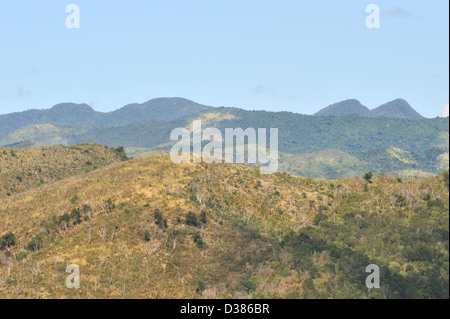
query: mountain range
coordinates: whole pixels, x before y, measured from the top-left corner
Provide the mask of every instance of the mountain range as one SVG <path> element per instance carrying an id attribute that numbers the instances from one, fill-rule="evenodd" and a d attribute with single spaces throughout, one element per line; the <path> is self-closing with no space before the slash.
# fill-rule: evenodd
<path id="1" fill-rule="evenodd" d="M 189 127 L 194 119 L 202 119 L 204 127 L 216 127 L 223 132 L 225 128 L 260 128 L 279 127 L 280 168 L 284 171 L 297 175 L 315 178 L 335 178 L 359 175 L 366 171 L 404 176 L 417 175 L 427 176 L 438 173 L 449 166 L 449 119 L 438 118 L 430 119 L 421 118 L 404 100 L 396 100 L 371 111 L 355 100 L 344 101 L 326 108 L 314 116 L 285 112 L 247 111 L 238 108 L 205 106 L 182 98 L 167 99 L 161 98 L 141 104 L 131 104 L 113 112 L 107 113 L 96 112 L 87 105 L 61 104 L 47 110 L 34 110 L 0 116 L 0 147 L 15 148 L 36 148 L 58 144 L 71 145 L 85 142 L 102 144 L 112 147 L 124 146 L 129 155 L 134 156 L 168 152 L 174 143 L 169 139 L 171 131 L 178 127 Z"/>
<path id="2" fill-rule="evenodd" d="M 314 115 L 319 116 L 339 116 L 352 114 L 366 117 L 379 118 L 379 117 L 404 119 L 415 120 L 421 120 L 425 118 L 412 108 L 408 102 L 402 99 L 397 99 L 382 105 L 372 110 L 362 104 L 357 100 L 351 99 L 331 105 L 321 110 Z"/>
<path id="3" fill-rule="evenodd" d="M 127 105 L 117 110 L 105 113 L 96 111 L 86 104 L 63 103 L 56 105 L 49 109 L 38 110 L 34 109 L 15 113 L 0 115 L 0 134 L 9 133 L 28 126 L 38 124 L 51 124 L 56 126 L 79 127 L 110 127 L 152 121 L 169 121 L 199 113 L 212 108 L 183 98 L 156 98 L 141 104 L 136 103 Z M 411 107 L 405 100 L 399 99 L 387 103 L 371 111 L 357 100 L 348 100 L 331 105 L 313 115 L 319 116 L 339 116 L 352 114 L 367 117 L 379 117 L 417 120 L 425 119 Z"/>
<path id="4" fill-rule="evenodd" d="M 136 103 L 127 105 L 117 110 L 106 113 L 96 111 L 86 104 L 65 103 L 56 105 L 49 109 L 39 110 L 32 110 L 4 115 L 0 115 L 0 134 L 9 133 L 28 126 L 38 124 L 51 124 L 56 126 L 79 127 L 110 127 L 150 121 L 152 120 L 163 121 L 168 121 L 198 113 L 211 108 L 182 98 L 157 98 L 141 104 Z"/>

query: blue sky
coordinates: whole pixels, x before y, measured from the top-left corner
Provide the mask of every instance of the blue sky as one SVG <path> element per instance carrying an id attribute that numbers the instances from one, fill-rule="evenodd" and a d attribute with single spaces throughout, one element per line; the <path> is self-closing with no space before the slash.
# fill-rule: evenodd
<path id="1" fill-rule="evenodd" d="M 347 0 L 343 1 L 255 0 L 163 0 L 156 1 L 17 0 L 0 2 L 0 115 L 32 108 L 48 108 L 60 102 L 88 103 L 97 111 L 110 111 L 134 102 L 141 102 L 158 97 L 184 97 L 206 105 L 238 107 L 248 109 L 282 110 L 311 114 L 328 105 L 345 99 L 356 98 L 371 109 L 396 98 L 404 98 L 424 116 L 435 117 L 449 98 L 449 4 L 447 0 L 416 1 Z M 379 5 L 381 13 L 381 29 L 368 29 L 365 24 L 366 17 L 365 8 L 370 2 Z M 66 6 L 73 3 L 80 7 L 80 29 L 66 29 Z"/>

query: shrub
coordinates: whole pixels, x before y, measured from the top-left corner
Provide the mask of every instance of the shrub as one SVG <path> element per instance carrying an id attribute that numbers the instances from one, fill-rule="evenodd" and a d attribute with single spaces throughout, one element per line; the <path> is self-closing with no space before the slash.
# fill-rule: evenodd
<path id="1" fill-rule="evenodd" d="M 6 248 L 8 248 L 15 245 L 16 241 L 15 235 L 11 232 L 8 232 L 0 238 L 0 249 L 2 250 Z"/>
<path id="2" fill-rule="evenodd" d="M 106 202 L 106 209 L 108 213 L 112 212 L 116 207 L 114 203 L 112 201 L 110 197 Z"/>
<path id="3" fill-rule="evenodd" d="M 65 213 L 59 217 L 58 220 L 58 225 L 60 225 L 64 223 L 68 225 L 70 222 L 70 215 L 67 213 Z"/>
<path id="4" fill-rule="evenodd" d="M 72 200 L 70 200 L 73 205 L 76 204 L 79 199 L 79 198 L 76 194 L 75 196 L 70 199 Z"/>
<path id="5" fill-rule="evenodd" d="M 206 211 L 203 210 L 200 215 L 200 223 L 205 224 L 207 223 L 207 216 Z"/>
<path id="6" fill-rule="evenodd" d="M 257 288 L 257 283 L 255 279 L 255 278 L 252 277 L 250 273 L 245 273 L 240 279 L 239 285 L 239 289 L 246 291 L 248 293 L 252 292 L 253 291 Z"/>
<path id="7" fill-rule="evenodd" d="M 185 221 L 186 225 L 197 227 L 198 225 L 197 216 L 196 214 L 192 212 L 188 212 L 186 216 L 186 220 Z"/>
<path id="8" fill-rule="evenodd" d="M 207 287 L 207 286 L 204 280 L 199 280 L 198 279 L 197 284 L 196 292 L 199 293 L 203 292 Z"/>
<path id="9" fill-rule="evenodd" d="M 369 183 L 373 182 L 371 181 L 373 177 L 373 173 L 372 172 L 368 172 L 364 174 L 363 179 L 367 181 Z"/>
<path id="10" fill-rule="evenodd" d="M 327 219 L 329 218 L 325 215 L 321 213 L 317 214 L 314 218 L 314 222 L 313 220 L 314 225 L 318 225 L 323 221 L 329 220 Z"/>
<path id="11" fill-rule="evenodd" d="M 166 218 L 165 220 L 162 213 L 159 209 L 156 209 L 154 213 L 155 220 L 155 224 L 157 225 L 162 229 L 166 229 L 168 227 Z"/>
<path id="12" fill-rule="evenodd" d="M 36 235 L 38 236 L 33 237 L 31 241 L 28 244 L 26 248 L 30 251 L 37 251 L 41 249 L 43 245 L 44 241 L 44 238 L 40 235 Z"/>
<path id="13" fill-rule="evenodd" d="M 72 220 L 74 225 L 79 225 L 82 221 L 82 217 L 79 208 L 75 208 L 71 211 L 70 218 Z"/>
<path id="14" fill-rule="evenodd" d="M 127 157 L 125 150 L 123 146 L 118 146 L 118 147 L 113 149 L 114 153 L 115 153 L 119 156 L 120 156 L 122 160 L 126 160 L 128 159 L 128 155 Z"/>
<path id="15" fill-rule="evenodd" d="M 150 241 L 150 234 L 148 230 L 146 230 L 144 234 L 144 239 L 147 243 L 148 242 Z"/>
<path id="16" fill-rule="evenodd" d="M 448 190 L 449 188 L 449 170 L 447 170 L 442 173 L 442 174 L 445 186 L 446 186 Z"/>
<path id="17" fill-rule="evenodd" d="M 199 248 L 203 248 L 204 246 L 204 242 L 202 238 L 201 239 L 201 235 L 199 231 L 195 232 L 192 236 L 194 242 L 197 246 Z"/>

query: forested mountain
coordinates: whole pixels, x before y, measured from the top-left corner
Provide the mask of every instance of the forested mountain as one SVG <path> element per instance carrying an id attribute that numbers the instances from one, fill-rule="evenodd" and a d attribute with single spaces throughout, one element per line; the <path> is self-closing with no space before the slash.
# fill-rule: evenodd
<path id="1" fill-rule="evenodd" d="M 183 98 L 157 98 L 141 104 L 130 104 L 112 112 L 104 113 L 95 111 L 87 104 L 64 103 L 56 105 L 49 109 L 37 110 L 30 110 L 22 112 L 0 115 L 0 136 L 22 129 L 31 125 L 48 124 L 65 127 L 112 127 L 154 121 L 170 121 L 190 116 L 212 108 Z M 315 116 L 338 116 L 351 114 L 366 117 L 379 117 L 409 119 L 419 120 L 423 118 L 406 101 L 399 99 L 383 105 L 371 111 L 356 100 L 349 100 L 334 104 L 318 112 Z"/>
<path id="2" fill-rule="evenodd" d="M 417 120 L 421 120 L 425 118 L 417 112 L 412 108 L 408 102 L 402 99 L 398 99 L 393 101 L 392 101 L 382 105 L 375 109 L 370 112 L 370 117 L 382 117 L 395 118 Z"/>
<path id="3" fill-rule="evenodd" d="M 371 117 L 378 118 L 376 117 L 393 118 L 416 120 L 421 120 L 425 118 L 417 112 L 410 106 L 408 102 L 402 99 L 398 99 L 382 105 L 372 110 L 363 105 L 358 100 L 349 100 L 334 104 L 321 110 L 314 115 L 319 116 L 339 116 L 351 114 L 366 117 Z"/>
<path id="4" fill-rule="evenodd" d="M 449 166 L 449 123 L 447 118 L 420 119 L 406 101 L 397 100 L 370 111 L 355 100 L 346 101 L 330 107 L 321 114 L 329 113 L 333 116 L 312 116 L 286 112 L 246 111 L 241 109 L 224 107 L 216 108 L 203 107 L 197 104 L 191 109 L 191 102 L 183 99 L 156 99 L 141 105 L 133 104 L 111 113 L 97 113 L 87 106 L 64 105 L 56 106 L 38 121 L 53 122 L 62 121 L 67 125 L 67 117 L 60 115 L 66 111 L 81 123 L 86 115 L 85 126 L 58 126 L 51 124 L 34 124 L 7 134 L 0 135 L 0 147 L 16 148 L 31 147 L 36 148 L 58 144 L 67 145 L 80 144 L 85 142 L 103 144 L 112 147 L 124 146 L 133 156 L 152 151 L 169 151 L 174 142 L 170 142 L 170 133 L 174 128 L 191 126 L 193 120 L 202 119 L 203 128 L 218 127 L 223 133 L 225 128 L 279 128 L 280 169 L 293 174 L 314 178 L 334 178 L 358 175 L 365 171 L 403 176 L 427 176 L 441 172 Z M 140 119 L 138 123 L 123 125 L 116 124 L 136 121 Z M 360 115 L 350 114 L 338 115 L 342 112 L 352 113 L 351 109 Z M 370 112 L 370 116 L 360 116 L 366 112 Z M 177 114 L 164 114 L 171 111 Z M 155 120 L 146 121 L 149 117 Z M 90 126 L 102 124 L 106 126 Z M 102 116 L 107 116 L 108 122 Z"/>
<path id="5" fill-rule="evenodd" d="M 22 112 L 3 115 L 0 115 L 0 134 L 7 134 L 30 125 L 41 124 L 50 124 L 58 126 L 77 127 L 95 127 L 93 126 L 107 127 L 137 123 L 153 120 L 168 121 L 198 113 L 211 108 L 182 98 L 157 98 L 141 104 L 131 104 L 112 112 L 106 113 L 98 112 L 94 111 L 91 107 L 85 104 L 79 104 L 67 103 L 55 105 L 51 109 L 37 110 L 30 110 Z"/>
<path id="6" fill-rule="evenodd" d="M 329 106 L 325 108 L 314 114 L 314 115 L 319 116 L 335 116 L 348 115 L 350 114 L 363 116 L 368 117 L 370 116 L 370 109 L 365 106 L 361 104 L 358 100 L 352 99 L 353 100 L 348 100 L 337 103 Z"/>

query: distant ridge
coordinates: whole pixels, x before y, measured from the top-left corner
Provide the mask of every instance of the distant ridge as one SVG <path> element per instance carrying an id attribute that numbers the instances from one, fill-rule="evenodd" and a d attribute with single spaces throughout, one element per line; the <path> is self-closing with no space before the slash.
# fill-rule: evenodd
<path id="1" fill-rule="evenodd" d="M 43 124 L 50 124 L 58 126 L 75 127 L 108 127 L 153 121 L 169 121 L 196 114 L 203 111 L 212 108 L 183 98 L 157 98 L 141 104 L 129 104 L 115 111 L 107 113 L 94 111 L 89 105 L 85 104 L 64 103 L 56 105 L 49 109 L 39 110 L 29 110 L 22 112 L 0 115 L 0 134 L 6 134 L 26 127 L 30 125 Z"/>
<path id="2" fill-rule="evenodd" d="M 314 114 L 316 116 L 340 116 L 352 114 L 359 115 L 365 117 L 378 118 L 382 117 L 386 118 L 390 118 L 414 120 L 420 120 L 425 118 L 412 108 L 408 102 L 402 99 L 397 99 L 382 105 L 375 109 L 371 110 L 362 104 L 357 100 L 352 99 L 340 102 L 327 107 Z"/>

